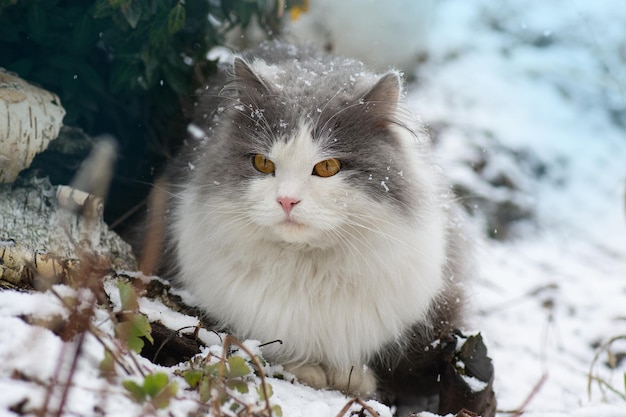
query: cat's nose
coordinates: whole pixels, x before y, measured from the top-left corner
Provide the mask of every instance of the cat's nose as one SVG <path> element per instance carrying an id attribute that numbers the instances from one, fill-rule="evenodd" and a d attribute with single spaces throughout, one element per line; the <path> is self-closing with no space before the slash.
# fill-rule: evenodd
<path id="1" fill-rule="evenodd" d="M 287 197 L 278 197 L 277 201 L 282 207 L 284 211 L 287 215 L 289 215 L 293 207 L 300 202 L 300 200 L 295 198 Z"/>

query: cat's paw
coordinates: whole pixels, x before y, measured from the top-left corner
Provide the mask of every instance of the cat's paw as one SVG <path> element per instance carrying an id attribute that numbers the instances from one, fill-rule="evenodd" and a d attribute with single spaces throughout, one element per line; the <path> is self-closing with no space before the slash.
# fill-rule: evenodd
<path id="1" fill-rule="evenodd" d="M 290 364 L 292 365 L 285 365 L 284 368 L 286 371 L 295 375 L 298 380 L 303 383 L 317 389 L 329 388 L 329 383 L 326 371 L 321 365 L 308 364 L 300 365 Z"/>
<path id="2" fill-rule="evenodd" d="M 365 366 L 363 367 L 355 367 L 351 370 L 337 370 L 329 371 L 330 382 L 331 386 L 345 393 L 365 398 L 370 398 L 375 395 L 377 387 L 377 382 L 374 372 Z"/>

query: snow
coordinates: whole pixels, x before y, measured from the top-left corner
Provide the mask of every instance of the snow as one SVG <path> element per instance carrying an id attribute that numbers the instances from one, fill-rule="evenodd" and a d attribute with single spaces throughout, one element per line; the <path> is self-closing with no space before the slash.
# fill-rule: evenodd
<path id="1" fill-rule="evenodd" d="M 496 370 L 496 389 L 500 410 L 513 410 L 522 404 L 544 373 L 548 376 L 525 408 L 525 416 L 626 415 L 626 401 L 613 393 L 602 394 L 594 382 L 590 398 L 587 394 L 587 381 L 596 346 L 614 336 L 626 334 L 625 310 L 626 300 L 626 145 L 625 124 L 614 113 L 618 108 L 623 113 L 626 102 L 623 54 L 618 58 L 624 44 L 622 20 L 626 11 L 621 3 L 560 1 L 548 2 L 445 2 L 438 11 L 440 24 L 433 29 L 430 59 L 416 73 L 419 85 L 408 94 L 409 103 L 427 124 L 440 128 L 438 150 L 444 169 L 456 182 L 496 199 L 518 197 L 533 211 L 533 218 L 518 225 L 509 241 L 483 241 L 476 258 L 480 273 L 474 286 L 473 303 L 477 311 L 472 324 L 487 337 Z M 477 161 L 482 153 L 487 154 L 491 172 L 508 172 L 520 188 L 516 191 L 489 187 L 487 168 L 480 177 L 466 161 Z M 624 362 L 614 371 L 599 363 L 593 371 L 624 394 Z M 514 149 L 533 156 L 547 168 L 544 176 L 532 176 L 522 158 L 516 161 L 507 150 Z M 547 46 L 535 46 L 548 33 Z M 495 17 L 500 29 L 493 28 L 488 22 Z M 614 347 L 623 353 L 624 345 Z"/>
<path id="2" fill-rule="evenodd" d="M 408 75 L 414 76 L 406 98 L 409 106 L 434 132 L 440 165 L 455 183 L 495 203 L 511 200 L 531 213 L 507 230 L 486 230 L 489 220 L 478 204 L 474 227 L 502 239 L 476 239 L 477 277 L 471 285 L 472 316 L 469 324 L 486 338 L 496 371 L 495 386 L 500 417 L 506 416 L 526 402 L 525 417 L 626 417 L 626 399 L 593 381 L 590 396 L 587 392 L 589 370 L 624 395 L 625 360 L 618 361 L 616 370 L 608 368 L 606 351 L 593 363 L 599 347 L 614 336 L 626 335 L 626 41 L 624 26 L 626 11 L 622 0 L 529 2 L 521 0 L 484 0 L 464 1 L 442 0 L 433 7 L 433 19 L 428 28 L 428 59 Z M 29 399 L 26 410 L 40 407 L 58 364 L 67 370 L 75 344 L 65 343 L 49 329 L 29 324 L 20 317 L 42 320 L 56 316 L 67 317 L 68 312 L 51 292 L 28 293 L 6 290 L 0 292 L 0 414 L 10 416 L 23 399 Z M 127 397 L 121 385 L 112 384 L 103 396 L 105 384 L 97 369 L 104 352 L 98 341 L 88 334 L 77 367 L 65 415 L 95 415 L 94 407 L 105 407 L 107 415 L 136 416 L 147 411 Z M 335 417 L 349 399 L 337 392 L 316 390 L 287 380 L 267 378 L 273 388 L 272 404 L 280 405 L 285 416 Z M 198 320 L 172 311 L 156 300 L 139 299 L 140 311 L 174 329 L 197 325 Z M 170 415 L 183 416 L 196 409 L 193 396 L 183 391 L 169 407 Z M 137 366 L 145 372 L 174 372 L 137 356 Z M 97 312 L 97 322 L 109 335 L 113 328 L 104 311 Z M 513 181 L 513 188 L 493 183 L 504 173 Z M 372 401 L 368 403 L 383 416 L 391 416 L 391 410 Z M 626 354 L 625 339 L 612 344 L 613 352 Z M 199 334 L 207 343 L 218 343 L 218 336 L 208 332 Z M 74 295 L 66 286 L 53 287 L 65 297 Z M 115 284 L 106 284 L 109 295 L 116 294 Z M 279 365 L 266 368 L 280 374 Z M 486 161 L 483 171 L 476 167 Z"/>

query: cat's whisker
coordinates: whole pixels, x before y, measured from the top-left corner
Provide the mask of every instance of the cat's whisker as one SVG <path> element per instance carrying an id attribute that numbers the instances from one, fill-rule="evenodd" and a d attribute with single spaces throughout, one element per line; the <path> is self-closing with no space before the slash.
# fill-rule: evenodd
<path id="1" fill-rule="evenodd" d="M 330 233 L 336 237 L 341 246 L 354 256 L 358 261 L 362 261 L 370 272 L 375 273 L 376 269 L 371 262 L 371 256 L 379 258 L 378 253 L 369 245 L 364 237 L 360 235 L 358 236 L 348 230 L 341 230 L 332 229 Z M 368 250 L 366 254 L 361 248 L 361 247 Z M 360 244 L 358 247 L 356 243 Z"/>
<path id="2" fill-rule="evenodd" d="M 373 224 L 377 225 L 382 224 L 394 227 L 398 227 L 397 221 L 391 221 L 388 217 L 380 216 L 376 216 L 369 214 L 354 211 L 350 213 L 350 218 L 354 218 L 369 221 Z"/>
<path id="3" fill-rule="evenodd" d="M 395 268 L 395 262 L 391 259 L 383 259 L 380 254 L 381 252 L 380 248 L 375 248 L 371 246 L 372 237 L 365 234 L 364 231 L 367 231 L 371 233 L 377 233 L 376 229 L 365 228 L 351 223 L 348 227 L 344 228 L 345 233 L 358 240 L 363 246 L 369 250 L 368 258 L 373 257 L 378 260 L 378 264 L 384 265 L 386 269 L 391 269 L 390 266 Z M 395 256 L 396 252 L 394 247 L 386 234 L 380 233 L 385 239 L 384 241 L 387 247 L 390 249 L 388 253 L 392 256 Z"/>
<path id="4" fill-rule="evenodd" d="M 392 241 L 396 243 L 405 244 L 403 240 L 391 234 L 384 231 L 378 226 L 373 223 L 368 224 L 357 222 L 352 222 L 348 225 L 356 229 L 363 229 L 371 232 L 376 234 L 381 237 L 385 238 L 386 241 Z"/>
<path id="5" fill-rule="evenodd" d="M 316 127 L 319 123 L 319 122 L 329 106 L 339 94 L 345 91 L 346 90 L 342 87 L 337 90 L 332 97 L 329 98 L 321 109 L 316 119 L 315 123 Z M 323 131 L 326 126 L 326 124 L 319 130 Z"/>

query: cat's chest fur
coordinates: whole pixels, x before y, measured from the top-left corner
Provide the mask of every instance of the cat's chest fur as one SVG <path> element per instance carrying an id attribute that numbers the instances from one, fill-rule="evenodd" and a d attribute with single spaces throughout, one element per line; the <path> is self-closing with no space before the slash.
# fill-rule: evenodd
<path id="1" fill-rule="evenodd" d="M 442 216 L 432 215 L 423 226 L 407 224 L 392 225 L 383 216 L 365 230 L 349 232 L 335 243 L 326 248 L 313 248 L 298 244 L 282 244 L 263 236 L 235 232 L 239 228 L 224 228 L 224 223 L 237 222 L 226 216 L 209 217 L 183 205 L 179 212 L 187 214 L 176 223 L 180 236 L 181 261 L 186 267 L 182 279 L 208 313 L 239 336 L 267 342 L 279 339 L 283 342 L 264 349 L 269 358 L 279 362 L 323 363 L 341 369 L 363 365 L 387 344 L 399 341 L 408 327 L 424 319 L 431 302 L 444 286 L 441 269 L 445 258 L 445 240 Z M 199 230 L 213 231 L 200 235 Z"/>

